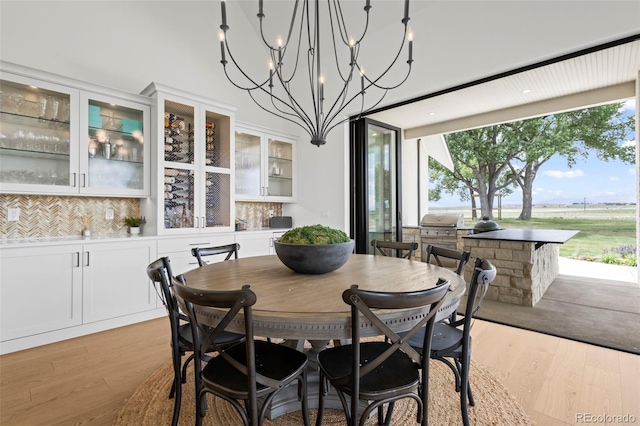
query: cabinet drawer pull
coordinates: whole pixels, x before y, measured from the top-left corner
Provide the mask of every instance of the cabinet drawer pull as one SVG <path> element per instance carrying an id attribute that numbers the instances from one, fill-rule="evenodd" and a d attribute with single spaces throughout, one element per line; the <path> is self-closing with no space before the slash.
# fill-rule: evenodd
<path id="1" fill-rule="evenodd" d="M 208 245 L 211 243 L 207 242 L 203 242 L 205 243 L 192 243 L 188 244 L 191 246 L 195 246 Z"/>

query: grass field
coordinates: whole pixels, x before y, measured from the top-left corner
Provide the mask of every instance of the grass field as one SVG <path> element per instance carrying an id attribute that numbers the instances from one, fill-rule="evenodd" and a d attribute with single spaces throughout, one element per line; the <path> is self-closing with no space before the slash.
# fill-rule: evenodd
<path id="1" fill-rule="evenodd" d="M 636 209 L 634 205 L 578 205 L 550 205 L 534 206 L 531 221 L 522 221 L 516 219 L 520 213 L 520 207 L 503 207 L 500 220 L 497 210 L 494 210 L 494 220 L 503 228 L 534 228 L 580 230 L 578 234 L 560 247 L 560 256 L 573 258 L 598 260 L 602 257 L 605 250 L 610 250 L 627 245 L 636 246 Z M 477 220 L 471 219 L 471 209 L 430 207 L 433 213 L 463 213 L 465 218 L 465 225 L 473 226 Z"/>

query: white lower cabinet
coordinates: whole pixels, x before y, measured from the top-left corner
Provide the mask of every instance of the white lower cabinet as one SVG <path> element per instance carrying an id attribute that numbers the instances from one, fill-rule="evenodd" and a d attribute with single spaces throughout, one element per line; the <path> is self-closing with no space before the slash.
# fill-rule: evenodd
<path id="1" fill-rule="evenodd" d="M 237 234 L 235 237 L 235 241 L 240 244 L 240 249 L 238 255 L 243 258 L 266 255 L 271 254 L 272 237 L 271 233 L 254 233 L 250 234 Z"/>
<path id="2" fill-rule="evenodd" d="M 146 266 L 156 259 L 156 240 L 135 241 L 67 244 L 39 247 L 3 247 L 0 251 L 0 331 L 1 354 L 11 352 L 161 316 L 166 314 L 146 273 Z"/>
<path id="3" fill-rule="evenodd" d="M 2 249 L 0 253 L 0 340 L 4 341 L 47 332 L 63 328 L 76 326 L 82 324 L 82 270 L 80 266 L 82 249 L 82 245 L 69 245 L 62 247 Z"/>
<path id="4" fill-rule="evenodd" d="M 83 292 L 83 322 L 88 323 L 135 313 L 156 308 L 156 296 L 155 291 L 146 274 L 146 266 L 155 260 L 156 245 L 154 241 L 150 242 L 140 241 L 132 242 L 128 241 L 119 243 L 92 244 L 84 247 L 82 258 Z"/>

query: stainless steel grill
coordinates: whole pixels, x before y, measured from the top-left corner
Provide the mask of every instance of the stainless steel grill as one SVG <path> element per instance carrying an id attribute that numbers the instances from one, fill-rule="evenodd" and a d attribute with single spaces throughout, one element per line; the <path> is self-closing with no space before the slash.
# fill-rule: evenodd
<path id="1" fill-rule="evenodd" d="M 421 220 L 420 227 L 421 249 L 421 257 L 422 261 L 426 261 L 426 255 L 427 245 L 432 245 L 439 246 L 451 249 L 457 249 L 457 239 L 458 229 L 463 227 L 464 219 L 464 214 L 437 214 L 427 213 Z"/>

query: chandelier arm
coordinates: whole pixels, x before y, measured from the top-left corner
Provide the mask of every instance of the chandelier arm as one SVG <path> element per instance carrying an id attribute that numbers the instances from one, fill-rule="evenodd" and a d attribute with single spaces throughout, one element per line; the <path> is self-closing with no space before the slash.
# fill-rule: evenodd
<path id="1" fill-rule="evenodd" d="M 362 94 L 362 92 L 358 92 L 350 101 L 345 104 L 345 101 L 347 97 L 349 85 L 352 79 L 354 66 L 351 67 L 351 71 L 347 80 L 343 80 L 344 83 L 342 89 L 334 102 L 331 107 L 327 112 L 323 121 L 322 127 L 325 127 L 325 123 L 330 123 L 335 117 L 337 115 L 332 113 L 335 108 L 338 108 L 338 112 L 345 108 L 344 107 L 350 103 L 358 96 Z"/>
<path id="2" fill-rule="evenodd" d="M 295 100 L 291 96 L 287 88 L 283 86 L 284 90 L 292 101 L 291 106 L 270 91 L 268 91 L 263 87 L 265 83 L 258 85 L 241 69 L 240 69 L 232 58 L 234 64 L 236 64 L 236 68 L 250 81 L 256 86 L 254 87 L 244 87 L 236 83 L 229 75 L 225 65 L 223 69 L 229 82 L 237 88 L 248 92 L 256 104 L 258 104 L 251 92 L 258 89 L 270 96 L 272 100 L 274 99 L 290 108 L 304 123 L 310 127 L 312 127 L 312 122 L 310 118 Z M 283 114 L 288 114 L 293 115 L 295 114 L 285 112 L 279 108 L 277 109 Z M 265 109 L 261 104 L 261 108 Z M 230 51 L 229 56 L 231 57 Z M 295 105 L 295 109 L 293 105 Z"/>
<path id="3" fill-rule="evenodd" d="M 336 42 L 334 24 L 331 13 L 331 8 L 330 4 L 331 0 L 328 0 L 328 5 L 330 18 L 331 38 L 333 45 L 334 51 L 334 55 L 336 69 L 341 80 L 346 83 L 350 80 L 353 70 L 353 63 L 355 63 L 355 58 L 358 56 L 352 56 L 352 60 L 354 61 L 350 66 L 351 70 L 349 76 L 349 78 L 345 78 L 343 75 L 338 56 L 338 47 Z M 352 48 L 346 40 L 345 40 L 339 20 L 339 17 L 336 9 L 336 22 L 339 29 L 340 35 L 347 46 L 351 50 Z M 337 0 L 333 0 L 334 2 Z M 346 34 L 346 28 L 345 31 Z"/>
<path id="4" fill-rule="evenodd" d="M 346 45 L 350 45 L 347 39 L 347 34 L 346 25 L 344 21 L 344 15 L 342 12 L 340 4 L 340 0 L 333 0 L 336 5 L 335 8 L 337 12 L 338 8 L 340 10 L 340 14 L 336 13 L 336 21 L 340 28 L 340 22 L 341 20 L 341 34 L 343 34 L 343 40 Z M 359 44 L 365 37 L 368 30 L 370 14 L 369 16 L 369 10 L 371 6 L 364 8 L 366 15 L 365 26 L 362 33 L 359 38 L 356 39 L 356 44 Z"/>
<path id="5" fill-rule="evenodd" d="M 379 105 L 385 97 L 388 91 L 386 89 L 384 93 L 381 97 L 377 102 L 366 109 L 362 109 L 359 113 L 357 119 Z M 339 125 L 349 120 L 349 117 L 346 118 L 335 123 L 329 127 L 324 131 L 326 135 L 328 133 L 332 130 Z M 336 112 L 333 117 L 332 120 L 347 106 L 359 95 L 355 95 L 349 102 L 345 104 L 343 108 Z M 363 102 L 364 105 L 364 99 Z"/>
<path id="6" fill-rule="evenodd" d="M 283 51 L 283 58 L 287 46 L 288 46 L 289 41 L 292 33 L 298 6 L 300 0 L 296 0 L 295 2 L 288 33 L 286 41 L 282 47 Z M 265 15 L 259 16 L 260 28 L 260 34 L 264 44 L 269 48 L 273 50 L 279 50 L 273 47 L 266 39 L 264 35 L 263 19 Z"/>
<path id="7" fill-rule="evenodd" d="M 294 116 L 301 120 L 304 124 L 310 128 L 313 128 L 313 123 L 311 119 L 305 112 L 297 102 L 290 94 L 288 88 L 282 87 L 288 95 L 291 102 L 290 104 L 281 99 L 270 92 L 271 102 L 276 109 L 283 114 Z M 287 112 L 278 106 L 272 101 L 276 100 L 284 105 L 293 111 L 294 113 Z"/>
<path id="8" fill-rule="evenodd" d="M 386 73 L 381 74 L 378 78 L 373 81 L 372 81 L 365 77 L 370 83 L 366 88 L 372 87 L 376 87 L 377 89 L 384 90 L 392 90 L 399 87 L 400 86 L 407 80 L 410 74 L 411 70 L 411 64 L 409 64 L 407 72 L 405 76 L 399 83 L 392 86 L 384 86 L 376 84 L 376 82 L 382 78 Z"/>
<path id="9" fill-rule="evenodd" d="M 228 80 L 236 87 L 240 89 L 249 91 L 259 89 L 266 91 L 262 86 L 263 86 L 269 82 L 269 79 L 266 79 L 264 83 L 259 84 L 256 82 L 240 68 L 227 45 L 227 40 L 225 37 L 225 44 L 228 55 L 237 70 L 249 81 L 254 85 L 253 87 L 247 86 L 242 86 L 233 81 L 229 75 L 225 64 L 223 64 L 223 69 Z"/>
<path id="10" fill-rule="evenodd" d="M 413 61 L 408 61 L 409 68 L 407 74 L 404 78 L 401 83 L 396 85 L 390 86 L 383 86 L 376 83 L 387 74 L 394 66 L 397 62 L 402 51 L 406 40 L 407 30 L 407 26 L 405 23 L 405 29 L 403 38 L 399 49 L 395 57 L 388 67 L 375 79 L 369 79 L 367 75 L 364 75 L 364 77 L 370 84 L 366 87 L 370 87 L 372 86 L 384 90 L 388 90 L 396 88 L 400 85 L 406 81 L 411 70 L 411 62 Z"/>
<path id="11" fill-rule="evenodd" d="M 302 107 L 295 99 L 292 95 L 289 88 L 289 81 L 283 80 L 281 73 L 277 67 L 275 73 L 281 85 L 283 90 L 287 96 L 290 102 L 290 104 L 286 102 L 278 96 L 274 95 L 272 91 L 267 92 L 270 96 L 289 108 L 296 113 L 299 119 L 305 123 L 309 128 L 313 128 L 313 121 L 304 110 Z M 284 114 L 287 112 L 283 111 L 272 102 L 275 108 L 276 108 Z M 263 91 L 267 91 L 263 89 Z"/>
<path id="12" fill-rule="evenodd" d="M 333 1 L 334 5 L 335 5 L 334 9 L 336 22 L 336 26 L 338 27 L 340 35 L 344 44 L 349 46 L 349 41 L 347 35 L 346 26 L 344 23 L 344 18 L 341 9 L 339 0 L 331 0 L 327 0 L 327 3 L 332 32 L 332 37 L 334 34 L 334 27 L 331 3 Z M 335 46 L 335 39 L 334 44 Z"/>
<path id="13" fill-rule="evenodd" d="M 259 102 L 257 100 L 253 95 L 251 92 L 248 92 L 251 98 L 257 106 L 264 110 L 265 111 L 282 119 L 290 122 L 300 127 L 311 137 L 313 137 L 312 132 L 312 130 L 301 124 L 299 121 L 293 120 L 285 116 L 276 113 L 266 108 Z"/>
<path id="14" fill-rule="evenodd" d="M 275 53 L 279 50 L 271 48 L 271 52 L 270 52 L 273 63 L 277 65 L 275 67 L 278 77 L 283 87 L 285 83 L 290 83 L 295 75 L 299 64 L 299 59 L 300 55 L 303 21 L 301 19 L 300 31 L 298 39 L 298 47 L 297 52 L 296 59 L 292 72 L 291 70 L 291 75 L 288 79 L 282 75 L 282 71 L 277 71 L 282 69 L 281 67 L 277 66 L 278 62 L 275 58 Z M 281 57 L 284 58 L 284 53 Z"/>

